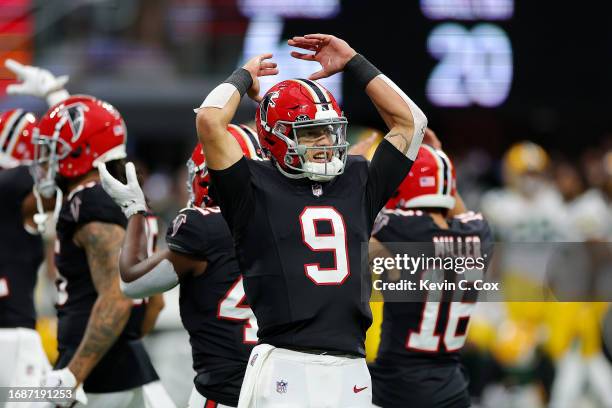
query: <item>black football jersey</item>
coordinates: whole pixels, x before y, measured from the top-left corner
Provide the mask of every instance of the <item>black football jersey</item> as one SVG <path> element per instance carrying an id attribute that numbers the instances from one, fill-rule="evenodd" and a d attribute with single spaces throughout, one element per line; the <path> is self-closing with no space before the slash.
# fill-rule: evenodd
<path id="1" fill-rule="evenodd" d="M 402 408 L 408 406 L 419 408 L 462 408 L 471 406 L 467 376 L 463 367 L 459 362 L 459 353 L 464 344 L 469 318 L 475 304 L 476 296 L 475 292 L 464 292 L 461 302 L 413 301 L 386 301 L 383 308 L 383 319 L 380 344 L 377 359 L 370 367 L 373 389 L 373 404 L 385 408 Z M 417 256 L 455 257 L 465 255 L 471 257 L 484 256 L 485 265 L 491 254 L 492 236 L 487 223 L 480 214 L 470 212 L 448 220 L 449 229 L 440 229 L 430 216 L 420 210 L 383 210 L 377 219 L 373 236 L 383 243 L 412 242 Z M 458 276 L 454 271 L 448 271 L 448 279 Z M 386 299 L 394 293 L 382 292 Z M 387 246 L 393 256 L 393 245 Z"/>
<path id="2" fill-rule="evenodd" d="M 14 328 L 19 327 L 34 328 L 36 319 L 33 296 L 38 268 L 43 260 L 43 246 L 41 237 L 35 231 L 29 232 L 24 228 L 24 221 L 22 215 L 22 202 L 32 190 L 33 181 L 27 166 L 20 166 L 12 169 L 0 170 L 0 223 L 1 227 L 0 242 L 0 328 Z"/>
<path id="3" fill-rule="evenodd" d="M 55 261 L 60 277 L 56 282 L 58 289 L 58 301 L 56 306 L 58 313 L 58 347 L 60 355 L 55 368 L 62 368 L 67 365 L 82 339 L 94 304 L 97 299 L 97 292 L 93 283 L 85 251 L 74 243 L 73 236 L 79 227 L 91 222 L 101 222 L 115 224 L 125 228 L 127 222 L 121 210 L 97 182 L 91 182 L 73 189 L 63 204 L 57 224 L 57 237 L 55 251 Z M 121 335 L 93 370 L 84 383 L 84 390 L 90 392 L 111 392 L 129 389 L 157 380 L 157 375 L 140 340 L 145 310 L 145 302 L 136 299 L 127 324 Z"/>
<path id="4" fill-rule="evenodd" d="M 258 321 L 260 342 L 290 349 L 316 349 L 364 356 L 365 333 L 371 322 L 371 313 L 367 299 L 369 291 L 362 300 L 362 284 L 369 288 L 366 275 L 361 273 L 361 244 L 368 241 L 376 215 L 409 171 L 412 162 L 385 139 L 380 145 L 371 164 L 361 157 L 349 156 L 343 174 L 324 184 L 304 179 L 295 180 L 282 175 L 271 161 L 254 161 L 242 159 L 229 168 L 221 171 L 210 170 L 214 193 L 233 233 L 237 255 L 243 275 L 246 295 Z"/>
<path id="5" fill-rule="evenodd" d="M 462 302 L 409 302 L 386 302 L 383 309 L 383 320 L 380 344 L 377 361 L 397 362 L 408 358 L 412 363 L 419 359 L 454 362 L 459 360 L 459 353 L 465 341 L 465 336 L 470 315 L 475 306 L 476 292 L 466 292 Z M 383 210 L 377 220 L 373 237 L 382 242 L 407 242 L 431 244 L 428 248 L 435 248 L 434 242 L 443 243 L 448 253 L 436 253 L 436 256 L 456 256 L 463 251 L 473 257 L 482 256 L 485 266 L 492 255 L 493 238 L 487 222 L 480 213 L 467 212 L 448 220 L 448 229 L 439 228 L 427 213 L 417 210 Z M 451 271 L 452 275 L 463 276 Z"/>
<path id="6" fill-rule="evenodd" d="M 232 238 L 228 227 L 218 207 L 182 209 L 167 230 L 166 241 L 170 250 L 207 262 L 206 272 L 196 276 L 190 275 L 180 280 L 180 311 L 182 322 L 190 337 L 193 359 L 193 367 L 197 374 L 194 380 L 195 386 L 201 395 L 224 405 L 236 406 L 247 362 L 252 348 L 257 342 L 257 322 L 253 313 L 246 302 L 240 271 L 235 255 Z"/>

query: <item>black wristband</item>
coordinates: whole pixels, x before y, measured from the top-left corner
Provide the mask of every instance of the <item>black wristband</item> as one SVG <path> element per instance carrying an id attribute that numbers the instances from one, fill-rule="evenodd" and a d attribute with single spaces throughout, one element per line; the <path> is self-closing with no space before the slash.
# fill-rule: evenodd
<path id="1" fill-rule="evenodd" d="M 253 81 L 251 75 L 247 70 L 243 68 L 239 68 L 232 73 L 223 83 L 229 83 L 235 86 L 239 92 L 241 97 L 252 87 Z"/>
<path id="2" fill-rule="evenodd" d="M 381 71 L 377 68 L 364 57 L 361 54 L 357 54 L 351 58 L 344 68 L 344 71 L 349 73 L 354 76 L 357 81 L 364 90 L 371 80 L 373 80 L 377 76 L 381 74 Z"/>

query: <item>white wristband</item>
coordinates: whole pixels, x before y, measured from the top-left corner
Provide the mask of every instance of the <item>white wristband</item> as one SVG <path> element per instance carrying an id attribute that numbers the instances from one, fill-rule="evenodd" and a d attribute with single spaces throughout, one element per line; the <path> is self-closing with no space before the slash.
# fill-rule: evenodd
<path id="1" fill-rule="evenodd" d="M 120 281 L 120 288 L 124 295 L 133 299 L 138 299 L 150 296 L 167 291 L 177 285 L 179 281 L 177 275 L 171 262 L 164 258 L 160 263 L 155 266 L 152 270 L 139 278 L 131 282 Z"/>
<path id="2" fill-rule="evenodd" d="M 51 92 L 46 96 L 46 100 L 49 107 L 51 107 L 69 98 L 70 94 L 64 89 L 62 89 L 55 91 Z"/>
<path id="3" fill-rule="evenodd" d="M 413 117 L 414 129 L 411 142 L 406 155 L 411 160 L 416 160 L 420 146 L 422 142 L 427 125 L 427 119 L 425 115 L 417 105 L 390 79 L 383 74 L 377 75 L 400 96 L 408 106 Z"/>
<path id="4" fill-rule="evenodd" d="M 122 212 L 123 212 L 126 219 L 128 219 L 132 216 L 138 213 L 147 212 L 147 208 L 145 203 L 136 201 L 131 201 L 133 202 L 123 204 L 121 207 Z"/>
<path id="5" fill-rule="evenodd" d="M 194 111 L 196 114 L 201 108 L 211 107 L 221 109 L 225 107 L 229 101 L 234 92 L 239 92 L 236 86 L 230 83 L 224 82 L 212 90 L 205 99 L 202 103 L 199 108 L 195 108 Z"/>

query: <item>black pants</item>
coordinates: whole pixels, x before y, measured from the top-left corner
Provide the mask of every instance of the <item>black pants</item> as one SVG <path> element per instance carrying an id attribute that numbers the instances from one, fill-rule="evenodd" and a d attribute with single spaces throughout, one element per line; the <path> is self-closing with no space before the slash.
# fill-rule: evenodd
<path id="1" fill-rule="evenodd" d="M 373 390 L 373 404 L 385 408 L 398 408 L 402 407 L 421 408 L 463 408 L 471 406 L 468 390 L 468 379 L 460 364 L 443 365 L 405 364 L 382 364 L 377 362 L 370 366 Z"/>

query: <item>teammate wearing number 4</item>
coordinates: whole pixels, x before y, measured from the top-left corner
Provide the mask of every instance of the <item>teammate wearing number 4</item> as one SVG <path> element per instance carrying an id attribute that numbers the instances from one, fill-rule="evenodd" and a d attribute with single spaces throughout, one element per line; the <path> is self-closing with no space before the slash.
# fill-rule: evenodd
<path id="1" fill-rule="evenodd" d="M 364 359 L 365 332 L 372 320 L 367 297 L 362 298 L 362 279 L 370 279 L 360 273 L 361 243 L 368 241 L 376 215 L 407 174 L 418 151 L 426 124 L 426 118 L 418 107 L 391 81 L 341 39 L 328 35 L 317 34 L 289 39 L 289 45 L 314 51 L 314 54 L 291 53 L 296 58 L 320 62 L 323 68 L 308 79 L 286 80 L 273 87 L 260 98 L 258 76 L 275 75 L 278 71 L 269 53 L 253 58 L 209 94 L 197 111 L 197 128 L 221 210 L 232 231 L 243 276 L 246 295 L 258 321 L 260 344 L 253 349 L 241 391 L 238 407 L 368 407 L 372 404 L 370 378 Z M 332 95 L 315 80 L 343 71 L 354 74 L 391 130 L 379 147 L 370 165 L 361 157 L 347 157 L 346 129 L 347 121 Z M 247 93 L 260 103 L 256 118 L 259 140 L 272 160 L 260 162 L 244 159 L 239 146 L 225 128 L 234 115 L 242 96 Z"/>
<path id="2" fill-rule="evenodd" d="M 467 382 L 459 358 L 459 353 L 465 341 L 467 325 L 476 300 L 473 296 L 463 302 L 440 302 L 436 301 L 418 302 L 388 302 L 384 303 L 381 339 L 377 359 L 370 369 L 373 385 L 373 404 L 385 408 L 391 408 L 411 406 L 417 408 L 457 408 L 470 406 Z M 488 225 L 480 213 L 466 212 L 462 202 L 456 194 L 455 170 L 449 158 L 440 150 L 423 145 L 409 174 L 400 186 L 397 193 L 376 220 L 373 237 L 380 242 L 405 242 L 424 243 L 443 242 L 455 255 L 462 244 L 464 249 L 473 244 L 472 253 L 487 254 L 485 259 L 491 259 L 492 236 Z"/>
<path id="3" fill-rule="evenodd" d="M 149 257 L 141 250 L 146 239 L 144 217 L 141 213 L 145 207 L 144 196 L 136 179 L 134 167 L 130 163 L 126 168 L 128 184 L 123 184 L 110 175 L 102 163 L 99 167 L 102 185 L 116 203 L 129 211 L 130 217 L 120 260 L 123 292 L 133 298 L 143 297 L 168 290 L 180 283 L 180 311 L 183 325 L 189 333 L 193 359 L 193 367 L 197 374 L 194 380 L 194 387 L 189 402 L 191 408 L 219 408 L 236 406 L 249 354 L 257 341 L 257 323 L 251 310 L 244 302 L 244 290 L 229 228 L 208 193 L 210 179 L 200 143 L 188 161 L 190 206 L 180 211 L 166 234 L 167 249 Z M 236 138 L 246 157 L 255 160 L 260 159 L 261 151 L 254 131 L 245 126 L 228 125 L 228 131 Z"/>

